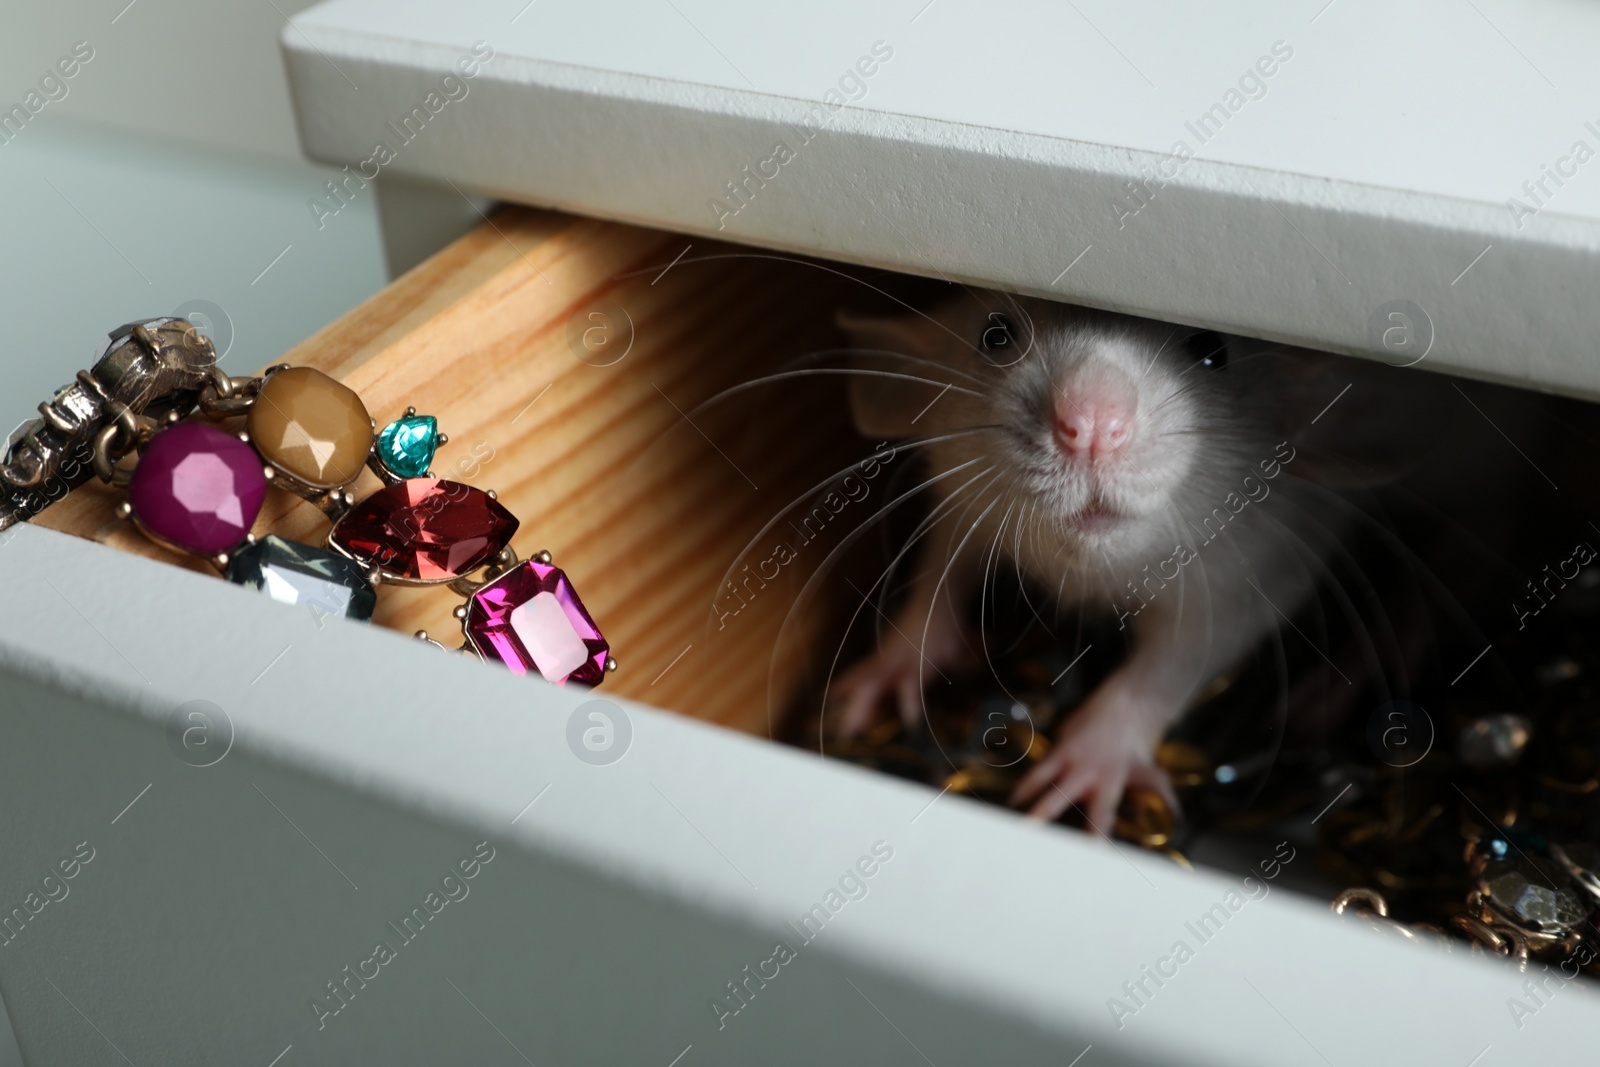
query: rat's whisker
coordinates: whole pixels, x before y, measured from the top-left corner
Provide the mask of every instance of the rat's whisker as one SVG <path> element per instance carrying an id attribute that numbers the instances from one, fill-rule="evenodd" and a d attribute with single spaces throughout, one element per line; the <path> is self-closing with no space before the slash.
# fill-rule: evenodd
<path id="1" fill-rule="evenodd" d="M 1002 693 L 1014 704 L 1025 704 L 1005 684 L 987 641 L 988 631 L 985 622 L 988 604 L 988 592 L 997 577 L 1001 542 L 1017 504 L 1014 500 L 1008 507 L 997 528 L 995 536 L 987 552 L 987 560 L 984 565 L 980 585 L 979 616 L 978 635 L 985 662 L 995 683 Z"/>
<path id="2" fill-rule="evenodd" d="M 1184 331 L 1174 328 L 1153 355 L 1140 376 L 1141 381 L 1155 365 L 1172 341 Z"/>
<path id="3" fill-rule="evenodd" d="M 805 500 L 824 489 L 856 468 L 881 454 L 873 454 L 836 471 L 795 497 L 791 502 L 774 514 L 733 559 L 715 588 L 720 592 L 743 561 L 765 537 L 769 535 L 782 519 Z M 925 446 L 980 433 L 990 428 L 981 426 L 897 442 L 894 451 L 906 448 Z M 912 495 L 981 460 L 975 460 L 924 481 L 907 495 Z M 710 619 L 716 618 L 715 597 L 710 608 Z"/>
<path id="4" fill-rule="evenodd" d="M 1288 701 L 1289 671 L 1282 624 L 1268 627 L 1267 632 L 1270 636 L 1269 647 L 1273 650 L 1280 697 L 1273 712 L 1273 731 L 1267 767 L 1274 767 L 1287 735 L 1289 706 Z M 1204 560 L 1197 560 L 1201 566 L 1201 587 L 1207 595 L 1206 616 L 1207 648 L 1211 648 L 1214 641 L 1216 608 L 1211 596 L 1211 585 L 1206 573 Z M 1238 544 L 1229 538 L 1226 543 L 1233 551 L 1241 572 L 1257 591 L 1261 591 L 1261 576 Z M 1270 780 L 1270 774 L 1260 774 L 1247 802 L 1253 805 Z M 1327 633 L 1324 625 L 1317 630 L 1321 637 L 1320 645 L 1327 645 Z M 1278 608 L 1269 602 L 1268 606 L 1275 614 Z"/>
<path id="5" fill-rule="evenodd" d="M 1044 619 L 1033 602 L 1027 591 L 1027 581 L 1022 573 L 1021 554 L 1021 539 L 1025 525 L 1033 553 L 1037 553 L 1037 527 L 1035 523 L 1038 507 L 1037 501 L 1029 501 L 1025 519 L 1019 518 L 1016 542 L 1013 547 L 1012 559 L 1021 597 L 1031 613 L 1049 635 L 1055 636 L 1051 626 Z"/>
<path id="6" fill-rule="evenodd" d="M 1377 646 L 1395 650 L 1387 663 L 1394 670 L 1401 697 L 1409 692 L 1413 667 L 1407 656 L 1408 644 L 1390 611 L 1390 599 L 1379 597 L 1376 584 L 1337 535 L 1316 516 L 1291 498 L 1288 503 L 1298 511 L 1301 524 L 1317 528 L 1322 545 L 1312 545 L 1305 537 L 1273 518 L 1285 536 L 1298 543 L 1311 558 L 1322 565 L 1324 580 L 1318 586 L 1334 599 L 1355 637 L 1367 672 L 1365 680 L 1376 686 L 1382 702 L 1397 697 L 1391 690 L 1385 658 Z M 1431 568 L 1410 566 L 1414 562 L 1421 563 L 1407 547 L 1397 559 L 1406 566 L 1407 575 L 1415 579 L 1418 570 L 1432 577 Z M 1422 588 L 1407 582 L 1400 604 L 1409 612 Z M 1346 595 L 1345 582 L 1356 584 L 1355 593 L 1368 610 L 1366 614 Z M 1448 602 L 1462 610 L 1454 597 L 1447 594 Z M 1341 499 L 1353 512 L 1361 510 Z M 1336 572 L 1331 565 L 1336 562 L 1340 568 Z"/>
<path id="7" fill-rule="evenodd" d="M 1016 514 L 1015 520 L 1010 527 L 1012 533 L 1010 549 L 1002 554 L 1009 557 L 1016 571 L 1016 594 L 1011 603 L 1011 610 L 1015 611 L 1019 603 L 1026 606 L 1033 618 L 1050 634 L 1050 629 L 1034 608 L 1026 590 L 1026 582 L 1022 577 L 1017 561 L 1026 522 L 1033 506 L 1032 502 L 1025 502 Z M 1018 627 L 1018 636 L 999 654 L 1004 658 L 1017 650 L 1032 630 L 1032 623 Z M 994 580 L 998 588 L 1001 562 L 998 558 L 994 570 Z"/>
<path id="8" fill-rule="evenodd" d="M 909 553 L 910 547 L 930 533 L 938 520 L 959 502 L 958 498 L 979 476 L 975 477 L 952 492 L 917 523 L 906 539 L 906 543 L 893 557 L 872 586 L 879 589 L 879 612 L 887 613 L 890 597 L 893 592 L 893 577 L 900 563 Z M 1001 475 L 997 474 L 982 489 L 999 479 Z M 991 466 L 978 476 L 994 471 L 995 467 Z"/>
<path id="9" fill-rule="evenodd" d="M 935 386 L 944 386 L 947 390 L 982 399 L 985 394 L 947 382 L 897 372 L 876 370 L 865 368 L 812 368 L 776 373 L 759 377 L 725 389 L 691 408 L 689 414 L 694 415 L 737 394 L 765 385 L 791 379 L 834 375 L 888 378 Z"/>
<path id="10" fill-rule="evenodd" d="M 970 342 L 912 304 L 858 277 L 822 263 L 797 257 L 766 253 L 720 253 L 679 259 L 674 264 L 685 266 L 728 260 L 745 259 L 766 260 L 797 265 L 831 274 L 871 290 L 926 321 L 970 347 Z M 627 272 L 616 276 L 617 280 L 658 272 L 659 266 L 651 266 L 635 271 Z"/>
<path id="11" fill-rule="evenodd" d="M 1420 580 L 1422 587 L 1444 610 L 1449 621 L 1474 642 L 1490 642 L 1485 632 L 1448 584 L 1391 528 L 1336 492 L 1313 482 L 1302 482 L 1307 491 L 1319 497 L 1319 502 L 1344 509 L 1348 517 L 1365 532 L 1372 535 L 1406 565 L 1409 573 Z M 1499 577 L 1514 587 L 1521 583 L 1523 577 L 1487 546 L 1480 543 L 1475 545 L 1480 556 L 1479 565 L 1497 565 L 1500 571 Z M 1401 490 L 1415 504 L 1428 505 L 1427 501 L 1413 493 Z M 1470 528 L 1456 523 L 1456 532 L 1470 538 L 1473 532 Z"/>
<path id="12" fill-rule="evenodd" d="M 1161 401 L 1150 407 L 1146 413 L 1147 417 L 1153 416 L 1161 412 L 1169 405 L 1198 393 L 1204 387 L 1203 378 L 1186 381 L 1181 381 Z"/>
<path id="13" fill-rule="evenodd" d="M 981 522 L 1000 503 L 997 496 L 969 527 L 950 555 L 933 589 L 934 610 L 939 610 L 940 596 L 952 568 Z M 927 642 L 932 623 L 932 610 L 924 624 L 921 639 L 920 653 L 926 658 Z M 953 771 L 959 768 L 944 750 L 930 727 L 928 734 Z M 926 709 L 925 676 L 919 671 L 918 682 L 918 691 L 925 719 Z"/>
<path id="14" fill-rule="evenodd" d="M 844 357 L 869 356 L 880 359 L 895 359 L 918 366 L 928 367 L 943 374 L 951 374 L 980 388 L 986 387 L 988 383 L 978 376 L 937 361 L 895 350 L 858 347 L 851 346 L 819 350 L 799 356 L 780 365 L 778 371 L 786 371 L 820 359 L 838 356 Z"/>
<path id="15" fill-rule="evenodd" d="M 919 533 L 915 534 L 863 596 L 844 631 L 845 635 L 837 647 L 822 688 L 820 713 L 825 717 L 827 699 L 845 642 L 860 613 L 870 601 L 872 593 L 888 576 L 896 563 L 910 551 L 925 532 L 931 528 L 941 509 L 955 504 L 967 489 L 980 479 L 993 472 L 995 468 L 991 466 L 979 471 L 952 492 L 950 496 L 934 508 Z M 811 588 L 833 559 L 866 530 L 871 528 L 877 519 L 899 504 L 915 495 L 925 487 L 926 483 L 910 490 L 898 497 L 854 530 L 824 560 L 803 586 L 779 627 L 774 647 L 781 643 L 782 635 Z M 776 657 L 769 668 L 768 693 L 770 714 Z M 825 731 L 819 722 L 819 730 L 825 737 Z"/>
<path id="16" fill-rule="evenodd" d="M 932 531 L 937 521 L 961 501 L 957 499 L 979 476 L 975 477 L 952 492 L 947 499 L 934 508 L 915 526 L 907 539 L 907 543 L 890 561 L 874 586 L 880 588 L 879 601 L 880 611 L 887 612 L 889 598 L 893 590 L 893 576 L 899 565 L 909 553 L 909 548 Z M 997 474 L 975 492 L 979 494 L 1000 478 L 1001 474 Z M 978 476 L 996 470 L 992 465 Z M 970 508 L 970 502 L 962 513 L 963 517 Z"/>

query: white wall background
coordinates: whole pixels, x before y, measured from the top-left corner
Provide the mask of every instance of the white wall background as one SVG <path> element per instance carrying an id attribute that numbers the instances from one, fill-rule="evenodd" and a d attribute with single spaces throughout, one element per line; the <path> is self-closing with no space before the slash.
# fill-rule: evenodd
<path id="1" fill-rule="evenodd" d="M 288 16 L 310 6 L 312 0 L 139 0 L 75 0 L 69 3 L 48 3 L 43 0 L 10 0 L 0 12 L 0 100 L 12 102 L 21 97 L 45 69 L 76 40 L 89 40 L 97 56 L 74 82 L 69 98 L 58 106 L 75 118 L 165 138 L 177 137 L 208 146 L 291 161 L 301 159 L 276 42 Z M 43 114 L 56 119 L 54 103 Z"/>
<path id="2" fill-rule="evenodd" d="M 17 104 L 77 41 L 88 41 L 95 55 L 67 84 L 67 96 L 49 103 L 0 150 L 0 314 L 6 322 L 6 343 L 0 346 L 0 433 L 7 432 L 89 360 L 103 333 L 127 320 L 168 313 L 192 300 L 221 306 L 232 326 L 233 343 L 224 365 L 236 373 L 268 361 L 382 286 L 385 276 L 375 202 L 370 188 L 319 230 L 306 202 L 334 172 L 301 159 L 277 43 L 286 16 L 308 6 L 307 0 L 133 0 L 54 3 L 12 1 L 0 8 L 0 112 Z"/>

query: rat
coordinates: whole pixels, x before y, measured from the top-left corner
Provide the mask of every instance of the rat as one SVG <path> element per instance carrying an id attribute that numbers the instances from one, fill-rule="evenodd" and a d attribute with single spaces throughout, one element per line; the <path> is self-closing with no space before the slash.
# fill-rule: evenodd
<path id="1" fill-rule="evenodd" d="M 1079 804 L 1093 831 L 1108 836 L 1125 788 L 1145 786 L 1178 807 L 1170 782 L 1153 758 L 1159 739 L 1204 690 L 1305 605 L 1351 517 L 1337 490 L 1396 479 L 1434 453 L 1445 436 L 1439 376 L 1083 307 L 967 289 L 960 297 L 931 310 L 876 316 L 840 313 L 865 372 L 851 379 L 851 407 L 862 434 L 922 445 L 933 497 L 904 600 L 873 653 L 833 681 L 829 695 L 832 732 L 854 736 L 871 724 L 885 700 L 894 702 L 909 727 L 920 723 L 927 680 L 988 655 L 965 610 L 997 566 L 1008 563 L 1066 610 L 1103 611 L 1129 636 L 1128 658 L 1067 717 L 1047 755 L 1017 784 L 1011 803 L 1048 820 Z"/>

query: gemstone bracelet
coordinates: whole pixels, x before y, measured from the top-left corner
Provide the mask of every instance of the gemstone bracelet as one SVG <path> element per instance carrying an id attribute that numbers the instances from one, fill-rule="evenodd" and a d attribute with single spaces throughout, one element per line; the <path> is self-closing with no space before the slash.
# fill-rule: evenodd
<path id="1" fill-rule="evenodd" d="M 544 551 L 520 563 L 509 543 L 520 523 L 489 491 L 439 478 L 429 470 L 436 448 L 447 441 L 434 418 L 409 409 L 380 432 L 356 392 L 316 369 L 278 365 L 258 377 L 231 377 L 218 369 L 211 341 L 183 319 L 159 318 L 126 325 L 111 333 L 94 366 L 39 407 L 40 415 L 14 432 L 0 467 L 0 530 L 29 518 L 93 475 L 128 492 L 117 513 L 164 547 L 206 558 L 232 582 L 261 590 L 276 600 L 364 622 L 372 617 L 378 584 L 448 585 L 466 598 L 454 611 L 464 637 L 460 650 L 558 684 L 598 685 L 616 666 L 606 642 L 565 575 Z M 271 483 L 313 502 L 332 522 L 324 548 L 250 533 Z M 364 469 L 372 470 L 385 485 L 358 503 L 349 490 Z M 244 430 L 232 434 L 206 421 L 182 421 L 195 412 L 210 421 L 244 416 Z"/>

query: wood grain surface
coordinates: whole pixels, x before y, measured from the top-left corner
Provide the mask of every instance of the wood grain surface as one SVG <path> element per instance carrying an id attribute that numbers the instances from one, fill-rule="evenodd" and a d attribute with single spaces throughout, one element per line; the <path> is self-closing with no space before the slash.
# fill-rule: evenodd
<path id="1" fill-rule="evenodd" d="M 698 240 L 651 230 L 524 209 L 507 209 L 280 358 L 267 360 L 320 368 L 355 388 L 380 426 L 410 406 L 437 416 L 449 440 L 433 463 L 437 474 L 494 490 L 523 523 L 513 545 L 522 557 L 547 548 L 571 577 L 622 664 L 601 689 L 751 732 L 766 734 L 795 680 L 813 662 L 822 612 L 790 609 L 837 532 L 804 548 L 773 582 L 746 582 L 739 600 L 718 584 L 741 551 L 784 507 L 868 451 L 848 428 L 840 382 L 828 376 L 791 378 L 745 390 L 700 410 L 711 396 L 841 342 L 831 319 L 845 282 L 815 265 Z M 209 572 L 209 565 L 166 552 L 111 514 L 117 494 L 97 484 L 69 495 L 35 521 L 121 549 Z M 409 633 L 423 628 L 452 648 L 461 640 L 450 610 L 461 600 L 447 588 L 382 588 L 374 623 Z M 274 487 L 255 529 L 320 545 L 329 526 L 317 509 Z M 740 564 L 770 556 L 786 518 Z M 443 653 L 418 642 L 408 668 Z M 377 488 L 377 478 L 364 472 L 357 496 Z"/>

